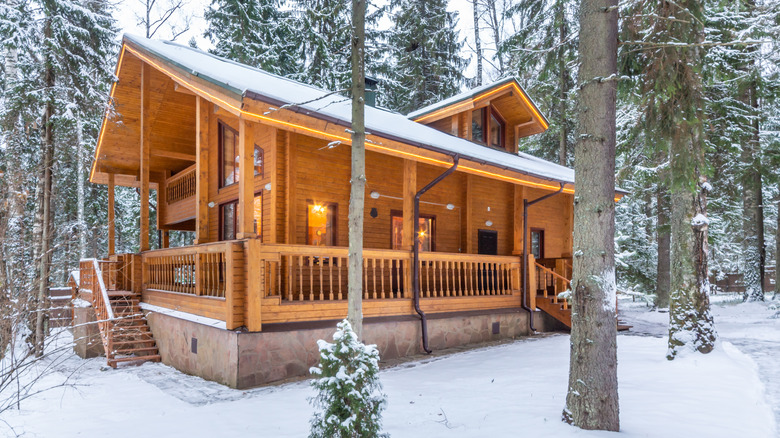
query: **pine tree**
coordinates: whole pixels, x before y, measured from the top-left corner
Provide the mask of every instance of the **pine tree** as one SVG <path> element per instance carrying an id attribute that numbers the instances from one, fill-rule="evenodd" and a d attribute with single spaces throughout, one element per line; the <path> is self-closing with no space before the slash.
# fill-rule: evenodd
<path id="1" fill-rule="evenodd" d="M 282 2 L 278 0 L 213 0 L 203 16 L 209 25 L 204 35 L 209 38 L 214 46 L 211 53 L 276 74 L 285 76 L 297 72 L 300 68 L 297 52 L 297 46 L 293 33 L 293 18 L 291 13 L 282 9 Z"/>
<path id="2" fill-rule="evenodd" d="M 382 105 L 405 114 L 435 102 L 442 100 L 459 92 L 464 80 L 462 71 L 466 64 L 460 53 L 463 44 L 459 37 L 457 29 L 457 13 L 447 11 L 447 2 L 443 0 L 399 0 L 391 4 L 394 25 L 388 36 L 388 59 L 382 70 L 386 77 L 385 90 L 380 96 Z"/>
<path id="3" fill-rule="evenodd" d="M 387 435 L 381 433 L 381 415 L 386 403 L 386 397 L 381 391 L 382 387 L 378 377 L 378 366 L 379 356 L 376 346 L 363 344 L 358 340 L 349 323 L 345 320 L 337 325 L 333 344 L 319 339 L 320 365 L 309 370 L 317 378 L 311 382 L 318 394 L 309 401 L 318 410 L 311 421 L 311 438 L 373 438 Z"/>

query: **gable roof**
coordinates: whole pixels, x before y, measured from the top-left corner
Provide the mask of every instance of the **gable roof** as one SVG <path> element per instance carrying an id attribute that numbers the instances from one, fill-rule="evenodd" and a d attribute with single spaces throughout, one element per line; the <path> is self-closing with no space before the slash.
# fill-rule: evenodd
<path id="1" fill-rule="evenodd" d="M 124 35 L 124 47 L 136 48 L 135 55 L 139 51 L 165 62 L 189 77 L 193 76 L 217 86 L 229 96 L 240 101 L 249 98 L 269 105 L 267 114 L 276 112 L 280 107 L 334 124 L 343 125 L 347 130 L 351 125 L 351 101 L 342 95 L 271 74 L 267 72 L 176 43 L 152 40 L 132 35 Z M 523 153 L 515 154 L 482 146 L 413 121 L 400 114 L 377 108 L 366 106 L 365 113 L 367 134 L 407 144 L 419 148 L 452 156 L 456 154 L 464 160 L 536 177 L 553 182 L 567 184 L 570 192 L 574 182 L 574 170 Z"/>

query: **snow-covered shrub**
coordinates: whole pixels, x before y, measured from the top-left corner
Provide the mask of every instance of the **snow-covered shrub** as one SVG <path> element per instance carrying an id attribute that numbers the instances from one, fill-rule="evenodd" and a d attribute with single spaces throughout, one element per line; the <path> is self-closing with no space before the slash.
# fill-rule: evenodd
<path id="1" fill-rule="evenodd" d="M 358 340 L 348 320 L 338 323 L 333 344 L 319 339 L 320 365 L 309 370 L 312 374 L 319 377 L 312 382 L 312 386 L 318 391 L 317 395 L 309 400 L 316 410 L 311 422 L 310 438 L 359 438 L 389 436 L 381 433 L 381 414 L 387 402 L 378 377 L 378 368 L 379 354 L 375 345 L 365 345 Z"/>

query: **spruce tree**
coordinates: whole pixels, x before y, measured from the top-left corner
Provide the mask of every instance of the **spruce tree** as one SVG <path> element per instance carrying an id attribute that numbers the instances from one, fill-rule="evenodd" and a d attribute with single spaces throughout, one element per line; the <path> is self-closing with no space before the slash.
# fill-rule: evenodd
<path id="1" fill-rule="evenodd" d="M 388 36 L 388 59 L 383 69 L 386 80 L 384 91 L 380 96 L 381 102 L 386 107 L 405 114 L 435 102 L 442 100 L 459 92 L 464 80 L 462 71 L 466 64 L 460 53 L 463 44 L 458 35 L 456 13 L 447 11 L 447 2 L 443 0 L 398 0 L 391 4 L 394 25 Z"/>
<path id="2" fill-rule="evenodd" d="M 319 339 L 320 366 L 311 368 L 310 372 L 317 377 L 311 383 L 318 394 L 309 401 L 317 410 L 311 421 L 311 438 L 373 438 L 387 435 L 381 433 L 381 415 L 386 403 L 378 373 L 379 354 L 375 345 L 365 345 L 360 342 L 348 321 L 344 320 L 337 325 L 333 344 Z"/>
<path id="3" fill-rule="evenodd" d="M 211 53 L 279 75 L 289 75 L 295 73 L 300 68 L 297 53 L 298 48 L 293 33 L 293 17 L 291 13 L 282 9 L 282 0 L 213 0 L 203 16 L 209 25 L 205 33 L 214 46 Z"/>

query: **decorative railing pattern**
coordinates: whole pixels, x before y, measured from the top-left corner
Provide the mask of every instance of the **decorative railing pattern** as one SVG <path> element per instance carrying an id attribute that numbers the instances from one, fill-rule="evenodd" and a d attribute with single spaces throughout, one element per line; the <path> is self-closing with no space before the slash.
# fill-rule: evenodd
<path id="1" fill-rule="evenodd" d="M 194 166 L 180 172 L 169 179 L 166 183 L 166 199 L 168 204 L 172 204 L 195 195 L 196 191 L 196 178 Z"/>
<path id="2" fill-rule="evenodd" d="M 543 297 L 548 298 L 548 294 L 552 293 L 552 297 L 553 303 L 562 305 L 564 310 L 568 308 L 569 304 L 567 299 L 562 299 L 557 296 L 561 293 L 571 289 L 571 281 L 567 278 L 557 272 L 538 263 L 534 263 L 536 271 L 535 280 L 536 278 L 536 291 L 542 291 Z"/>
<path id="3" fill-rule="evenodd" d="M 520 263 L 518 257 L 491 256 L 468 254 L 462 254 L 434 253 L 426 252 L 420 254 L 420 293 L 423 298 L 504 295 L 510 295 L 513 291 L 521 289 L 518 283 Z"/>
<path id="4" fill-rule="evenodd" d="M 105 351 L 107 358 L 113 358 L 113 352 L 112 337 L 108 335 L 112 331 L 115 317 L 109 298 L 105 280 L 113 278 L 114 283 L 116 278 L 116 263 L 108 261 L 101 261 L 94 259 L 85 259 L 80 261 L 80 276 L 79 289 L 91 291 L 92 302 Z"/>
<path id="5" fill-rule="evenodd" d="M 201 296 L 225 298 L 228 243 L 224 242 L 218 243 L 145 252 L 142 256 L 145 269 L 145 288 Z"/>

